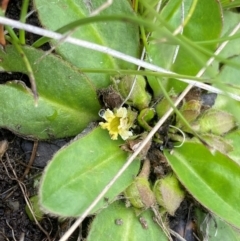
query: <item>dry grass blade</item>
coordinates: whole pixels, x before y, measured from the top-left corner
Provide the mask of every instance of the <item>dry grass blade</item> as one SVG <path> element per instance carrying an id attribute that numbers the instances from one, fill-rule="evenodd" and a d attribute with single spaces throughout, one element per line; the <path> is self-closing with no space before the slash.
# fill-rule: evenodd
<path id="1" fill-rule="evenodd" d="M 36 218 L 34 212 L 33 212 L 31 204 L 26 194 L 26 188 L 24 184 L 24 183 L 21 182 L 17 176 L 16 172 L 15 172 L 14 168 L 13 168 L 7 153 L 5 153 L 8 164 L 11 169 L 12 172 L 14 176 L 14 178 L 10 175 L 6 166 L 3 161 L 2 163 L 5 169 L 7 174 L 12 180 L 16 180 L 23 194 L 26 204 L 27 204 L 36 224 L 39 228 L 46 236 L 47 240 L 51 241 L 51 240 L 48 233 L 44 229 L 39 223 Z"/>
<path id="2" fill-rule="evenodd" d="M 160 67 L 138 59 L 134 57 L 127 55 L 115 50 L 111 49 L 107 47 L 86 41 L 70 37 L 66 38 L 66 42 L 83 47 L 94 50 L 100 52 L 105 53 L 117 58 L 144 68 L 149 70 L 156 71 L 156 72 L 176 75 L 176 79 L 181 81 L 203 89 L 214 93 L 227 95 L 235 100 L 240 101 L 240 96 L 232 93 L 225 92 L 215 87 L 196 81 L 190 79 L 186 79 L 178 78 L 178 75 L 175 73 L 167 70 Z M 14 27 L 19 29 L 23 29 L 32 33 L 38 34 L 39 35 L 44 36 L 58 40 L 64 37 L 64 35 L 37 27 L 28 24 L 24 24 L 14 20 L 9 19 L 4 17 L 0 17 L 0 23 Z"/>

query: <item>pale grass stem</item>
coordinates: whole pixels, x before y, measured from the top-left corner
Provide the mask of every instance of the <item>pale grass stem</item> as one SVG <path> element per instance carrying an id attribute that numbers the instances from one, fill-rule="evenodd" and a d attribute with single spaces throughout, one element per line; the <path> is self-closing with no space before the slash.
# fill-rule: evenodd
<path id="1" fill-rule="evenodd" d="M 174 108 L 170 108 L 165 114 L 157 123 L 142 142 L 135 152 L 131 155 L 123 166 L 115 176 L 106 186 L 102 191 L 91 204 L 84 212 L 75 222 L 72 226 L 62 237 L 59 241 L 66 241 L 83 220 L 103 197 L 116 181 L 123 173 L 134 160 L 138 155 L 144 147 L 152 138 L 161 126 L 172 113 Z M 66 37 L 66 42 L 67 42 L 83 47 L 111 55 L 112 56 L 140 66 L 146 69 L 162 73 L 166 73 L 175 74 L 158 66 L 154 65 L 130 56 L 124 54 L 115 50 L 102 46 L 93 43 L 70 37 Z M 40 35 L 48 37 L 59 40 L 59 39 L 63 38 L 64 35 L 56 33 L 52 31 L 46 30 L 27 24 L 20 23 L 20 22 L 3 17 L 0 17 L 0 23 L 2 24 L 9 25 L 16 28 L 21 29 Z M 226 93 L 219 89 L 196 81 L 176 78 L 181 81 L 185 82 L 189 84 L 186 89 L 182 92 L 174 104 L 175 108 L 179 104 L 190 89 L 194 86 L 216 93 L 221 94 L 226 94 L 232 98 L 236 100 L 240 101 L 240 96 L 230 93 Z M 215 60 L 212 56 L 206 64 L 206 66 L 201 69 L 197 75 L 199 78 L 204 73 L 207 67 Z M 229 41 L 225 41 L 218 49 L 215 54 L 219 54 L 221 50 L 225 47 L 228 42 Z M 238 24 L 234 29 L 229 36 L 233 35 L 233 34 L 239 30 L 240 24 Z"/>
<path id="2" fill-rule="evenodd" d="M 212 86 L 196 81 L 190 79 L 186 79 L 178 78 L 176 73 L 172 72 L 160 67 L 128 55 L 124 54 L 120 52 L 97 44 L 82 40 L 71 37 L 67 37 L 65 41 L 72 44 L 90 49 L 110 55 L 114 57 L 136 65 L 149 70 L 156 71 L 156 72 L 176 75 L 176 79 L 181 81 L 211 92 L 219 94 L 224 94 L 240 102 L 240 96 L 235 94 L 226 92 Z M 48 30 L 43 29 L 32 25 L 21 23 L 18 21 L 6 18 L 7 17 L 0 17 L 0 24 L 8 25 L 18 29 L 23 29 L 29 32 L 48 37 L 54 39 L 58 40 L 64 37 L 64 35 Z"/>

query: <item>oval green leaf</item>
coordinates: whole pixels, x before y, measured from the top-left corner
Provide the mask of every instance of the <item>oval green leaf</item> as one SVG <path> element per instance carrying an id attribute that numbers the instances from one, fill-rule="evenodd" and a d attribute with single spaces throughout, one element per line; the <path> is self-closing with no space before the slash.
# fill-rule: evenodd
<path id="1" fill-rule="evenodd" d="M 68 217 L 81 215 L 119 170 L 124 164 L 127 158 L 128 154 L 120 149 L 119 146 L 124 142 L 120 140 L 116 141 L 111 140 L 108 132 L 98 127 L 59 151 L 57 153 L 47 167 L 43 176 L 39 192 L 40 200 L 41 205 L 46 211 L 58 216 Z M 130 185 L 139 170 L 140 164 L 139 160 L 135 160 L 107 193 L 104 199 L 101 200 L 93 211 L 93 212 L 105 206 Z"/>
<path id="2" fill-rule="evenodd" d="M 126 208 L 125 203 L 117 201 L 113 203 L 106 209 L 105 209 L 98 214 L 91 225 L 87 241 L 104 240 L 127 241 L 143 241 L 150 240 L 167 241 L 167 238 L 160 227 L 153 220 L 154 215 L 150 209 L 146 211 L 137 217 L 136 213 L 133 208 Z M 141 218 L 142 224 L 140 221 Z"/>
<path id="3" fill-rule="evenodd" d="M 226 221 L 239 228 L 240 226 L 240 194 L 239 190 L 240 182 L 240 166 L 228 157 L 217 151 L 212 154 L 206 147 L 198 143 L 185 143 L 182 147 L 175 149 L 172 155 L 166 151 L 164 152 L 169 163 L 181 182 L 187 189 L 201 204 Z"/>
<path id="4" fill-rule="evenodd" d="M 117 50 L 129 55 L 137 57 L 139 49 L 139 41 L 138 26 L 126 22 L 120 21 L 105 22 L 101 22 L 85 25 L 83 25 L 76 29 L 72 35 L 73 37 L 92 42 Z M 70 23 L 83 18 L 89 17 L 92 12 L 107 2 L 104 0 L 80 1 L 73 2 L 68 0 L 55 1 L 43 0 L 34 0 L 34 5 L 38 12 L 39 19 L 44 27 L 51 30 L 56 30 Z M 112 56 L 70 44 L 64 43 L 57 47 L 57 52 L 67 60 L 79 68 L 102 69 L 134 68 L 133 65 L 114 58 Z M 133 15 L 134 13 L 132 8 L 127 0 L 123 0 L 119 1 L 115 1 L 109 6 L 98 14 L 100 16 L 119 14 Z M 109 74 L 88 74 L 87 75 L 95 84 L 98 88 L 105 87 L 110 83 Z M 56 42 L 52 40 L 52 44 L 56 44 Z"/>
<path id="5" fill-rule="evenodd" d="M 66 62 L 59 58 L 51 54 L 47 56 L 41 61 L 34 64 L 45 52 L 29 47 L 22 47 L 32 66 L 39 96 L 38 106 L 35 106 L 33 96 L 30 89 L 21 82 L 10 82 L 0 85 L 0 126 L 11 130 L 19 134 L 33 138 L 46 139 L 58 138 L 75 135 L 79 133 L 92 121 L 99 119 L 98 114 L 100 107 L 97 98 L 96 91 L 94 87 L 87 77 L 82 74 Z M 7 46 L 4 52 L 0 51 L 0 66 L 6 71 L 28 73 L 25 65 L 20 55 L 13 46 Z"/>

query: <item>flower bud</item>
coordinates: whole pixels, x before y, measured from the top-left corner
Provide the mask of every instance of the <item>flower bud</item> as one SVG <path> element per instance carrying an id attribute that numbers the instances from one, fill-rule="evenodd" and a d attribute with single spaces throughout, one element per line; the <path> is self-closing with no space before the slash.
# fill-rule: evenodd
<path id="1" fill-rule="evenodd" d="M 147 135 L 147 133 L 142 133 L 142 134 L 137 137 L 139 138 L 134 139 L 130 139 L 125 142 L 124 144 L 120 145 L 120 148 L 125 151 L 131 153 L 136 151 L 137 149 L 141 144 L 144 139 Z M 142 149 L 138 155 L 138 158 L 139 156 L 141 160 L 145 158 L 151 146 L 152 142 L 151 139 Z"/>
<path id="2" fill-rule="evenodd" d="M 132 184 L 125 190 L 125 195 L 133 206 L 140 209 L 142 208 L 146 208 L 145 209 L 150 207 L 154 204 L 156 203 L 155 197 L 150 187 L 150 185 L 147 179 L 147 178 L 140 177 L 136 177 L 136 178 Z"/>
<path id="3" fill-rule="evenodd" d="M 193 128 L 193 129 L 202 133 L 211 133 L 217 135 L 222 135 L 228 132 L 237 126 L 234 118 L 233 115 L 223 111 L 215 109 L 209 109 L 194 123 Z"/>
<path id="4" fill-rule="evenodd" d="M 155 114 L 155 110 L 152 108 L 146 108 L 142 110 L 141 111 L 139 114 L 137 119 L 140 126 L 144 128 L 145 130 L 150 131 L 152 129 L 148 124 L 148 122 L 152 120 L 154 118 Z"/>
<path id="5" fill-rule="evenodd" d="M 179 110 L 185 119 L 190 123 L 194 121 L 199 116 L 201 108 L 201 102 L 197 100 L 191 100 L 189 101 L 184 103 L 180 109 L 181 110 Z M 181 122 L 181 121 L 178 116 L 177 118 L 177 122 Z"/>
<path id="6" fill-rule="evenodd" d="M 203 134 L 202 133 L 201 138 L 208 143 L 211 147 L 212 148 L 217 150 L 224 154 L 228 154 L 229 152 L 233 151 L 233 147 L 230 141 L 225 138 L 225 136 L 223 137 L 206 133 L 208 134 Z M 198 138 L 194 138 L 190 141 L 200 142 Z"/>
<path id="7" fill-rule="evenodd" d="M 166 98 L 163 98 L 156 106 L 156 112 L 159 118 L 161 118 L 171 107 L 170 103 L 169 102 Z M 174 103 L 177 98 L 177 96 L 173 95 L 175 96 L 171 96 L 172 101 L 173 101 Z"/>
<path id="8" fill-rule="evenodd" d="M 171 174 L 161 179 L 157 180 L 154 186 L 153 191 L 155 195 L 158 204 L 165 208 L 168 213 L 173 216 L 175 212 L 180 205 L 180 204 L 183 200 L 185 195 L 185 193 L 181 188 L 178 180 L 175 175 Z"/>
<path id="9" fill-rule="evenodd" d="M 151 100 L 151 96 L 146 90 L 146 82 L 143 76 L 137 75 L 136 77 L 136 81 L 134 86 L 134 88 L 133 85 L 135 77 L 134 75 L 126 75 L 114 80 L 116 85 L 117 90 L 118 90 L 124 100 L 127 96 L 128 96 L 132 88 L 133 87 L 133 89 L 132 93 L 130 97 L 126 103 L 140 110 L 144 109 L 144 108 L 148 107 Z"/>

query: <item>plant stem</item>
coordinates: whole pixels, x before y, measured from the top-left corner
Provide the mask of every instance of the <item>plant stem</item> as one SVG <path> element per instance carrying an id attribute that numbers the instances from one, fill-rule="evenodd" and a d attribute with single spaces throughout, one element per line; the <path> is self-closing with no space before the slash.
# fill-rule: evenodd
<path id="1" fill-rule="evenodd" d="M 18 43 L 19 42 L 14 41 L 14 39 L 11 35 L 12 39 L 12 42 L 17 51 L 20 55 L 22 58 L 28 72 L 28 74 L 29 80 L 31 84 L 31 88 L 35 102 L 35 106 L 39 105 L 38 104 L 38 96 L 36 84 L 35 79 L 33 72 L 33 70 L 29 61 L 26 55 L 21 47 Z"/>
<path id="2" fill-rule="evenodd" d="M 19 39 L 16 34 L 11 27 L 7 26 L 5 26 L 5 28 L 10 36 L 12 38 L 8 41 L 14 41 L 15 43 L 19 43 Z"/>
<path id="3" fill-rule="evenodd" d="M 20 17 L 20 22 L 24 23 L 26 22 L 26 18 L 29 4 L 29 0 L 24 0 L 22 5 Z M 25 30 L 21 29 L 19 31 L 19 36 L 20 44 L 25 45 L 26 41 L 25 36 Z"/>
<path id="4" fill-rule="evenodd" d="M 146 157 L 143 161 L 143 165 L 141 171 L 138 176 L 139 177 L 140 177 L 148 179 L 150 174 L 150 169 L 151 165 L 150 164 L 150 160 L 147 158 Z"/>
<path id="5" fill-rule="evenodd" d="M 94 50 L 100 52 L 108 54 L 119 59 L 121 59 L 127 62 L 132 63 L 147 69 L 150 70 L 162 73 L 170 74 L 174 74 L 176 75 L 175 79 L 209 91 L 214 93 L 226 95 L 235 100 L 240 101 L 240 96 L 235 94 L 223 91 L 218 88 L 199 82 L 188 79 L 184 79 L 178 78 L 177 74 L 160 67 L 147 62 L 143 61 L 131 56 L 127 55 L 115 50 L 97 44 L 82 40 L 71 37 L 67 37 L 66 42 L 67 42 L 83 47 Z M 23 29 L 30 32 L 40 35 L 46 36 L 57 40 L 61 39 L 64 35 L 37 27 L 27 24 L 19 23 L 21 22 L 2 17 L 0 15 L 0 23 L 12 26 L 16 28 Z M 240 24 L 237 25 L 240 26 Z"/>

